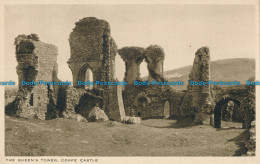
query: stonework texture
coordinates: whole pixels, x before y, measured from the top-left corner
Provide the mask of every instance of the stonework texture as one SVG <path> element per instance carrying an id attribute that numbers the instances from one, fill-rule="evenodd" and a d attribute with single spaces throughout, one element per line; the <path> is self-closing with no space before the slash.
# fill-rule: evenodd
<path id="1" fill-rule="evenodd" d="M 116 81 L 114 76 L 115 70 L 115 56 L 117 52 L 117 46 L 114 40 L 111 36 L 109 23 L 104 20 L 100 20 L 96 18 L 92 17 L 86 17 L 75 23 L 76 25 L 72 32 L 71 32 L 69 40 L 71 52 L 71 56 L 69 60 L 68 59 L 68 64 L 72 72 L 73 78 L 73 84 L 74 88 L 67 90 L 66 108 L 64 111 L 69 111 L 73 116 L 73 113 L 78 113 L 87 118 L 91 109 L 97 104 L 103 109 L 111 120 L 121 121 L 122 117 L 124 117 L 124 107 L 121 94 L 121 89 L 116 86 L 100 85 L 94 85 L 92 90 L 85 91 L 84 86 L 78 86 L 78 81 L 88 81 L 88 75 L 87 73 L 90 68 L 93 74 L 93 81 L 99 81 L 103 82 L 112 81 Z"/>
<path id="2" fill-rule="evenodd" d="M 58 87 L 51 86 L 45 85 L 35 85 L 37 86 L 29 85 L 22 85 L 22 81 L 31 82 L 31 81 L 38 82 L 42 80 L 43 82 L 59 81 L 57 77 L 58 68 L 57 65 L 57 60 L 58 50 L 56 46 L 48 44 L 41 42 L 36 34 L 27 35 L 20 35 L 15 39 L 16 51 L 16 58 L 18 63 L 17 70 L 18 77 L 19 81 L 19 88 L 18 95 L 16 99 L 17 115 L 22 117 L 29 118 L 49 119 L 57 117 L 57 112 L 55 108 L 55 104 L 57 99 L 57 95 Z"/>
<path id="3" fill-rule="evenodd" d="M 71 56 L 68 63 L 73 75 L 73 83 L 74 87 L 78 87 L 78 81 L 85 81 L 85 78 L 87 69 L 91 70 L 93 74 L 93 81 L 110 81 L 114 80 L 115 64 L 114 59 L 115 61 L 115 56 L 117 51 L 117 47 L 115 42 L 111 36 L 110 31 L 110 27 L 108 22 L 92 17 L 87 17 L 89 18 L 84 18 L 77 22 L 75 27 L 71 33 L 69 39 L 70 46 L 71 52 Z"/>
<path id="4" fill-rule="evenodd" d="M 190 85 L 190 81 L 199 82 L 208 82 L 210 79 L 210 55 L 209 48 L 207 47 L 203 47 L 199 49 L 198 49 L 195 55 L 193 66 L 189 75 L 189 79 L 188 90 L 186 94 L 183 99 L 181 109 L 181 116 L 184 117 L 188 116 L 195 117 L 196 122 L 201 122 L 205 120 L 203 119 L 208 119 L 208 123 L 210 118 L 209 116 L 211 111 L 212 111 L 211 107 L 213 102 L 211 96 L 210 90 L 210 86 L 208 85 Z"/>

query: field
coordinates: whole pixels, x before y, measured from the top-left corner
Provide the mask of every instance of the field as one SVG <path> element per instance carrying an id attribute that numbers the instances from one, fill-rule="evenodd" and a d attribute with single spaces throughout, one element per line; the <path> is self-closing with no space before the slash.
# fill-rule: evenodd
<path id="1" fill-rule="evenodd" d="M 106 122 L 97 122 L 85 123 L 61 118 L 47 121 L 35 120 L 30 120 L 7 116 L 5 118 L 5 151 L 7 156 L 239 156 L 246 152 L 244 146 L 244 142 L 247 137 L 244 129 L 238 128 L 241 127 L 240 123 L 235 123 L 223 122 L 223 129 L 216 129 L 210 126 L 202 125 L 193 125 L 185 120 L 179 121 L 175 120 L 157 119 L 143 120 L 141 125 L 134 125 L 124 124 L 117 122 L 110 121 Z"/>

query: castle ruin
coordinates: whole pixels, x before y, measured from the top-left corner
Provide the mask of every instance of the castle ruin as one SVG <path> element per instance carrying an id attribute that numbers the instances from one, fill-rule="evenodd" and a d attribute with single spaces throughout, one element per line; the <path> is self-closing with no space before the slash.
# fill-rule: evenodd
<path id="1" fill-rule="evenodd" d="M 16 57 L 18 62 L 17 71 L 19 79 L 19 90 L 18 95 L 14 103 L 16 107 L 15 114 L 21 117 L 29 118 L 50 119 L 59 117 L 70 118 L 79 115 L 87 119 L 91 110 L 98 105 L 106 114 L 110 120 L 122 121 L 126 116 L 133 117 L 140 117 L 141 119 L 156 118 L 177 118 L 190 117 L 197 123 L 211 124 L 216 127 L 220 125 L 211 122 L 218 122 L 219 117 L 212 120 L 212 116 L 217 116 L 217 112 L 226 98 L 238 102 L 241 107 L 245 106 L 241 97 L 248 95 L 253 96 L 247 92 L 240 96 L 233 94 L 235 90 L 243 90 L 243 85 L 239 88 L 225 88 L 213 91 L 214 90 L 211 86 L 207 85 L 202 86 L 188 85 L 187 90 L 178 91 L 168 85 L 134 85 L 134 81 L 144 82 L 140 75 L 140 65 L 144 60 L 147 64 L 147 68 L 149 73 L 147 81 L 168 82 L 164 75 L 163 66 L 165 55 L 163 48 L 157 45 L 151 45 L 147 48 L 141 47 L 124 47 L 118 50 L 117 45 L 111 35 L 111 30 L 108 22 L 92 17 L 88 17 L 82 19 L 75 23 L 75 27 L 69 37 L 69 42 L 71 55 L 67 63 L 73 75 L 73 86 L 36 85 L 34 86 L 22 85 L 22 81 L 60 81 L 57 76 L 58 71 L 57 60 L 58 51 L 56 46 L 44 43 L 39 40 L 38 36 L 34 34 L 28 35 L 20 35 L 15 39 L 16 51 Z M 210 52 L 208 47 L 201 47 L 195 54 L 194 62 L 189 77 L 189 81 L 201 81 L 208 82 L 210 79 Z M 102 82 L 113 81 L 118 81 L 115 77 L 115 57 L 118 53 L 125 63 L 126 68 L 124 80 L 129 84 L 123 88 L 119 85 L 93 85 L 93 87 L 87 87 L 78 84 L 78 81 L 98 81 Z M 245 126 L 250 124 L 250 119 L 245 117 L 244 122 Z M 90 79 L 90 74 L 92 74 L 93 79 Z"/>

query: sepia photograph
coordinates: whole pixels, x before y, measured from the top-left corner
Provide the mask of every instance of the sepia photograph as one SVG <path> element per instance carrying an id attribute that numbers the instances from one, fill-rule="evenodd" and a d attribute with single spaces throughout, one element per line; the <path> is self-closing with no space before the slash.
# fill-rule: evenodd
<path id="1" fill-rule="evenodd" d="M 112 3 L 100 1 L 94 3 L 91 1 L 63 3 L 59 2 L 35 3 L 28 1 L 21 3 L 16 1 L 3 3 L 2 8 L 3 47 L 0 86 L 3 95 L 1 119 L 3 123 L 1 137 L 3 145 L 2 162 L 9 163 L 121 163 L 119 156 L 131 163 L 153 163 L 147 161 L 154 160 L 171 163 L 180 158 L 187 157 L 190 163 L 194 157 L 202 157 L 195 160 L 202 161 L 207 157 L 221 157 L 235 163 L 258 163 L 256 140 L 256 110 L 259 106 L 259 1 L 192 1 L 182 1 L 148 2 L 142 1 L 134 3 L 116 1 Z M 140 157 L 141 159 L 130 158 L 128 157 Z"/>

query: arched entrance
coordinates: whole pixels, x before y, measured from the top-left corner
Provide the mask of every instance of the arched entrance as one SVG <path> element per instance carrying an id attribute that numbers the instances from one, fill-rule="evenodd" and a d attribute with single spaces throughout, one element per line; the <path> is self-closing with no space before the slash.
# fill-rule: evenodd
<path id="1" fill-rule="evenodd" d="M 234 115 L 239 113 L 239 111 L 235 111 L 235 114 L 234 111 L 234 106 L 240 107 L 240 102 L 237 100 L 229 98 L 225 99 L 223 99 L 216 103 L 216 105 L 214 111 L 214 127 L 217 128 L 221 128 L 221 123 L 222 119 L 223 119 L 227 121 L 233 121 L 233 119 Z M 233 104 L 235 105 L 232 105 Z"/>
<path id="2" fill-rule="evenodd" d="M 164 118 L 169 118 L 170 116 L 170 104 L 168 100 L 166 100 L 164 104 Z"/>

